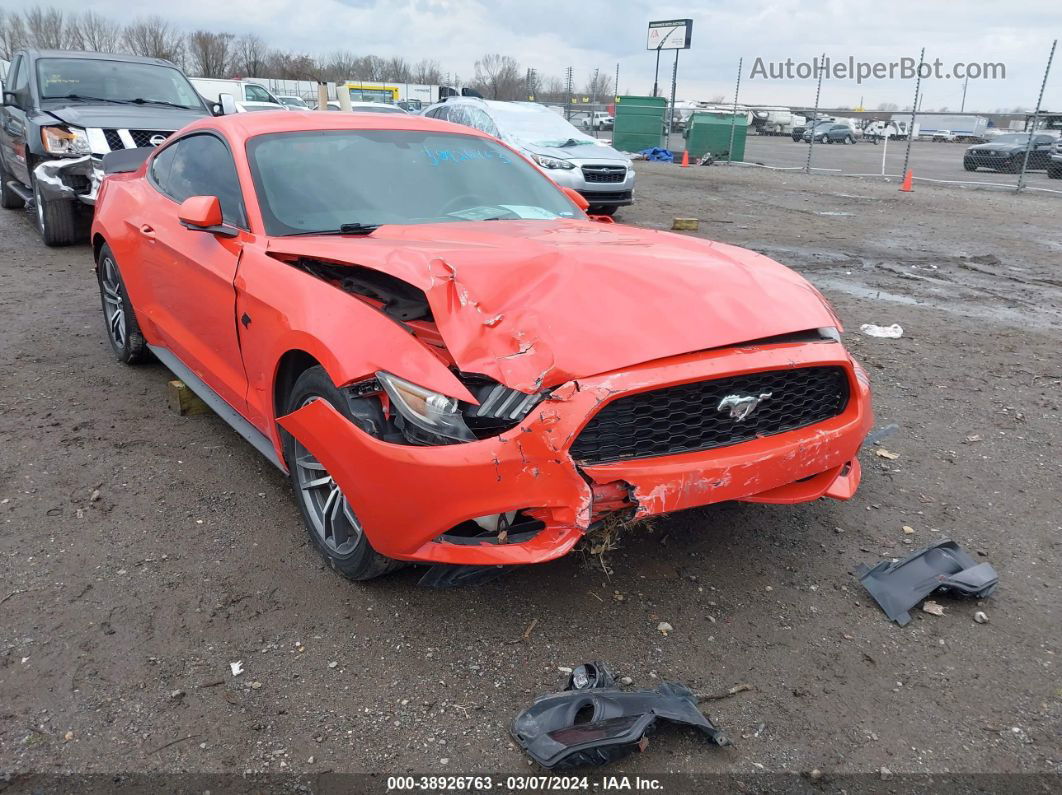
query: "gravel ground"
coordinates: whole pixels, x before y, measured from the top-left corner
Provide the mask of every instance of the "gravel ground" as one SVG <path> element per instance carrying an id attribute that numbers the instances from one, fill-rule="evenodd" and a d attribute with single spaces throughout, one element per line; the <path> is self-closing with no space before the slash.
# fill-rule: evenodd
<path id="1" fill-rule="evenodd" d="M 688 169 L 640 163 L 638 205 L 620 213 L 624 222 L 663 228 L 676 216 L 701 218 L 701 235 L 757 249 L 802 271 L 828 295 L 848 327 L 846 341 L 872 374 L 879 424 L 898 423 L 901 430 L 885 443 L 894 461 L 863 452 L 864 482 L 855 500 L 792 507 L 726 504 L 664 518 L 626 536 L 608 559 L 612 574 L 578 553 L 477 588 L 437 592 L 417 588 L 413 570 L 362 586 L 346 582 L 324 567 L 305 538 L 286 480 L 215 416 L 178 417 L 166 405 L 168 374 L 159 366 L 122 368 L 108 354 L 88 249 L 46 250 L 20 212 L 0 215 L 0 772 L 237 771 L 529 772 L 527 759 L 508 739 L 507 724 L 535 694 L 562 686 L 562 667 L 601 658 L 641 687 L 669 678 L 712 693 L 746 682 L 753 689 L 708 704 L 709 713 L 736 741 L 731 749 L 710 748 L 686 730 L 663 730 L 646 751 L 609 769 L 625 773 L 797 771 L 1062 772 L 1062 681 L 1059 677 L 1062 443 L 1062 251 L 1058 197 L 930 188 L 900 195 L 894 185 L 721 167 Z M 985 604 L 941 598 L 943 617 L 917 612 L 907 628 L 891 625 L 850 574 L 857 564 L 899 555 L 948 536 L 1000 570 L 1001 587 Z M 903 325 L 901 340 L 870 339 L 857 332 L 861 322 Z"/>

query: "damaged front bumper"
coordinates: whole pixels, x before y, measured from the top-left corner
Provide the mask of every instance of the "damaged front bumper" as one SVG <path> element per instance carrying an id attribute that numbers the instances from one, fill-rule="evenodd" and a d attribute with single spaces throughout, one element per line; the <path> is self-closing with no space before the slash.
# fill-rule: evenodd
<path id="1" fill-rule="evenodd" d="M 43 161 L 35 167 L 33 174 L 41 196 L 46 201 L 74 200 L 91 206 L 95 205 L 101 183 L 104 175 L 101 158 L 94 155 L 87 155 L 79 157 Z"/>
<path id="2" fill-rule="evenodd" d="M 615 510 L 640 518 L 730 500 L 794 504 L 826 496 L 845 500 L 853 494 L 861 477 L 856 455 L 872 423 L 869 387 L 864 375 L 840 344 L 793 343 L 688 354 L 557 386 L 518 426 L 496 437 L 467 443 L 432 447 L 390 444 L 365 433 L 324 401 L 315 401 L 279 419 L 279 424 L 303 443 L 328 470 L 351 503 L 372 546 L 386 557 L 415 562 L 481 565 L 529 564 L 557 558 L 569 552 L 594 521 Z M 569 450 L 580 432 L 603 405 L 625 395 L 738 375 L 819 366 L 842 367 L 848 379 L 849 397 L 843 411 L 819 423 L 712 449 L 586 465 L 574 460 Z M 454 542 L 448 531 L 469 520 L 518 510 L 540 522 L 534 533 Z"/>

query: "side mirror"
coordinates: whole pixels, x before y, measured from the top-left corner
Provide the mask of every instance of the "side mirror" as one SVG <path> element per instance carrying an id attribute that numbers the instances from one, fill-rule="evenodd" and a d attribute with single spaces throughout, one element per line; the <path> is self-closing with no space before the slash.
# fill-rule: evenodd
<path id="1" fill-rule="evenodd" d="M 184 200 L 178 209 L 178 217 L 181 225 L 190 230 L 208 232 L 225 237 L 234 237 L 239 233 L 235 228 L 224 225 L 222 211 L 219 199 L 215 196 L 193 196 Z"/>
<path id="2" fill-rule="evenodd" d="M 584 212 L 588 211 L 590 205 L 587 199 L 574 189 L 570 187 L 561 188 L 567 196 Z"/>
<path id="3" fill-rule="evenodd" d="M 4 90 L 2 94 L 2 102 L 3 106 L 19 107 L 18 98 L 16 92 Z"/>
<path id="4" fill-rule="evenodd" d="M 230 115 L 238 113 L 238 109 L 236 105 L 234 97 L 230 94 L 226 93 L 221 93 L 219 96 L 219 103 L 221 110 L 221 115 Z"/>

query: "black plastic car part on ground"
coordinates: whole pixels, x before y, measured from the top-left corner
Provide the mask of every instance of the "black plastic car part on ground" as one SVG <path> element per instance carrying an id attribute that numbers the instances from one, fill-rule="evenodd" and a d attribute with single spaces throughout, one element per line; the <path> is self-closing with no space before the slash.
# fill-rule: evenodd
<path id="1" fill-rule="evenodd" d="M 589 663 L 574 670 L 569 683 L 569 690 L 540 696 L 529 708 L 518 715 L 511 726 L 512 736 L 538 764 L 548 769 L 565 769 L 590 765 L 603 765 L 647 747 L 649 734 L 659 719 L 697 728 L 709 742 L 719 746 L 729 745 L 729 739 L 698 709 L 694 694 L 682 684 L 664 682 L 654 690 L 623 690 L 612 687 L 612 674 L 602 663 Z"/>
<path id="2" fill-rule="evenodd" d="M 944 541 L 917 551 L 903 560 L 894 562 L 884 561 L 870 567 L 861 564 L 856 570 L 856 576 L 890 619 L 903 626 L 911 621 L 909 610 L 918 604 L 930 594 L 938 590 L 980 598 L 988 597 L 998 585 L 998 574 L 988 562 L 979 563 L 951 540 Z"/>

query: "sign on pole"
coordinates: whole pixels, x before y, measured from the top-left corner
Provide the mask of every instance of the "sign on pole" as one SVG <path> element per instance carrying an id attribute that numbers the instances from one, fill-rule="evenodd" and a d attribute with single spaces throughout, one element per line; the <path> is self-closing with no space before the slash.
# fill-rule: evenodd
<path id="1" fill-rule="evenodd" d="M 693 19 L 678 19 L 676 20 L 650 21 L 648 29 L 647 50 L 675 49 L 690 49 Z"/>

